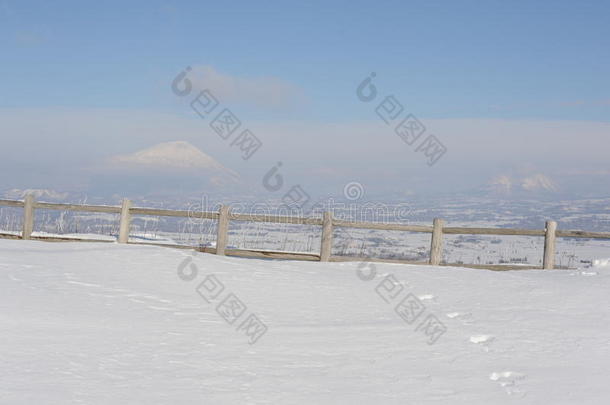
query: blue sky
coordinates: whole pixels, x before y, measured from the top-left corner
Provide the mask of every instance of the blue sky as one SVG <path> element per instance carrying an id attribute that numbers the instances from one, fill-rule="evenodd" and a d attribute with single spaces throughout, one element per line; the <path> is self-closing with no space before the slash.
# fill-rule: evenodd
<path id="1" fill-rule="evenodd" d="M 137 111 L 181 117 L 192 122 L 192 113 L 168 88 L 175 75 L 187 66 L 203 66 L 240 81 L 275 80 L 292 88 L 298 101 L 285 108 L 274 108 L 238 97 L 230 104 L 239 117 L 252 124 L 299 122 L 305 128 L 336 124 L 357 126 L 377 120 L 371 106 L 359 102 L 354 95 L 357 84 L 372 71 L 377 73 L 375 84 L 384 95 L 394 94 L 410 113 L 431 124 L 445 120 L 500 120 L 514 122 L 581 122 L 585 124 L 610 122 L 610 2 L 524 1 L 484 1 L 410 2 L 399 1 L 217 2 L 194 1 L 100 2 L 48 2 L 0 0 L 0 109 L 6 112 L 17 110 L 51 111 L 58 108 L 76 117 L 80 111 Z M 238 171 L 243 162 L 228 153 L 217 140 L 189 140 Z M 496 173 L 532 166 L 535 155 L 503 163 Z M 135 143 L 126 141 L 123 152 L 149 146 L 160 140 L 179 140 L 161 136 Z M 602 158 L 585 161 L 597 171 L 608 167 Z M 452 142 L 456 164 L 466 156 L 456 150 L 465 142 Z M 387 163 L 400 176 L 412 166 Z M 392 138 L 387 148 L 393 149 L 405 146 Z M 426 167 L 416 167 L 422 178 L 431 175 Z M 596 129 L 596 140 L 608 130 L 605 126 Z M 12 122 L 5 130 L 20 130 L 19 123 Z M 538 130 L 524 128 L 523 132 L 535 137 Z M 447 166 L 436 171 L 456 172 L 456 168 Z M 92 135 L 91 146 L 103 143 Z M 61 136 L 61 126 L 49 135 Z M 482 168 L 464 167 L 458 168 L 480 172 Z M 294 142 L 287 133 L 283 138 L 286 143 Z M 566 149 L 575 152 L 574 144 L 567 144 Z M 586 159 L 585 150 L 575 158 Z M 453 127 L 440 125 L 447 133 Z M 267 159 L 258 166 L 268 167 Z M 31 113 L 28 121 L 37 121 Z M 455 134 L 437 134 L 449 138 Z"/>
<path id="2" fill-rule="evenodd" d="M 205 64 L 235 76 L 277 76 L 305 89 L 313 111 L 292 111 L 292 118 L 347 119 L 360 113 L 350 97 L 355 83 L 371 71 L 377 71 L 381 84 L 423 116 L 441 118 L 471 117 L 610 120 L 610 31 L 608 2 L 522 1 L 452 2 L 284 2 L 158 2 L 51 2 L 3 1 L 0 8 L 2 59 L 2 106 L 61 106 L 171 109 L 170 95 L 163 92 L 169 77 L 189 64 Z"/>

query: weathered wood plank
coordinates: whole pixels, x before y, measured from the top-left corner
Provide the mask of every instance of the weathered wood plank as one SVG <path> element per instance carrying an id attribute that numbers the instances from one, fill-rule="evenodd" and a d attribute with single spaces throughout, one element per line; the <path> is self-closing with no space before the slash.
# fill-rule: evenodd
<path id="1" fill-rule="evenodd" d="M 316 261 L 320 261 L 320 256 L 316 254 L 310 253 L 300 253 L 290 252 L 272 251 L 254 250 L 246 249 L 225 249 L 225 255 L 230 256 L 254 258 L 267 258 L 274 259 L 293 260 Z"/>
<path id="2" fill-rule="evenodd" d="M 455 267 L 476 269 L 487 270 L 499 271 L 518 270 L 540 270 L 543 268 L 541 266 L 529 265 L 521 265 L 499 264 L 470 264 L 444 263 L 439 266 L 448 267 Z"/>
<path id="3" fill-rule="evenodd" d="M 457 227 L 443 227 L 443 234 L 459 234 L 472 235 L 476 234 L 485 235 L 504 235 L 527 236 L 545 236 L 545 230 L 512 229 L 504 228 L 479 228 Z"/>
<path id="4" fill-rule="evenodd" d="M 131 216 L 130 209 L 132 205 L 131 201 L 125 198 L 122 203 L 120 218 L 119 230 L 118 243 L 127 243 L 129 238 L 130 229 L 131 223 Z"/>
<path id="5" fill-rule="evenodd" d="M 34 206 L 35 200 L 33 194 L 29 194 L 25 196 L 24 205 L 23 215 L 22 232 L 22 239 L 26 240 L 31 239 L 31 235 L 33 231 L 34 221 Z"/>
<path id="6" fill-rule="evenodd" d="M 322 231 L 321 240 L 320 257 L 320 261 L 327 262 L 332 254 L 333 226 L 332 212 L 324 212 L 323 219 Z"/>
<path id="7" fill-rule="evenodd" d="M 225 255 L 229 256 L 255 258 L 268 258 L 277 259 L 296 260 L 319 261 L 319 255 L 314 253 L 298 253 L 294 252 L 272 251 L 265 250 L 225 248 Z M 147 245 L 162 247 L 167 247 L 187 250 L 191 249 L 203 253 L 216 254 L 216 248 L 212 247 L 205 247 L 186 245 L 140 242 L 135 242 L 133 241 L 128 244 Z"/>
<path id="8" fill-rule="evenodd" d="M 98 205 L 82 205 L 72 204 L 56 203 L 40 202 L 36 202 L 34 205 L 35 208 L 46 209 L 60 210 L 73 211 L 86 212 L 109 213 L 121 213 L 121 207 L 114 206 Z"/>
<path id="9" fill-rule="evenodd" d="M 217 229 L 216 252 L 217 255 L 225 255 L 225 250 L 227 245 L 228 239 L 229 217 L 229 213 L 230 207 L 226 205 L 222 205 L 219 210 L 219 215 Z"/>
<path id="10" fill-rule="evenodd" d="M 444 220 L 440 218 L 435 218 L 433 221 L 433 231 L 431 239 L 431 243 L 429 265 L 438 265 L 441 263 L 443 254 L 443 232 Z"/>
<path id="11" fill-rule="evenodd" d="M 543 264 L 543 269 L 553 269 L 555 264 L 555 247 L 557 226 L 557 222 L 553 221 L 546 221 L 546 229 L 544 249 Z"/>
<path id="12" fill-rule="evenodd" d="M 403 264 L 422 265 L 426 265 L 429 263 L 426 261 L 414 261 L 403 259 L 389 259 L 369 257 L 359 256 L 352 256 L 334 255 L 329 258 L 329 262 L 363 262 L 386 263 Z"/>
<path id="13" fill-rule="evenodd" d="M 160 243 L 153 242 L 135 241 L 129 241 L 128 244 L 139 245 L 148 245 L 158 247 L 167 247 L 172 248 L 190 250 L 188 249 L 195 250 L 201 249 L 197 246 L 187 245 L 174 244 Z M 212 248 L 214 251 L 216 250 Z"/>
<path id="14" fill-rule="evenodd" d="M 130 210 L 131 214 L 136 215 L 168 216 L 173 217 L 184 217 L 202 219 L 218 219 L 218 212 L 211 212 L 193 211 L 179 210 L 157 209 L 153 208 L 133 207 Z"/>
<path id="15" fill-rule="evenodd" d="M 459 267 L 477 269 L 500 271 L 511 270 L 527 270 L 536 269 L 540 270 L 541 266 L 529 265 L 492 264 L 482 265 L 472 264 L 442 263 L 438 266 L 449 267 Z M 429 265 L 429 261 L 413 261 L 401 259 L 389 259 L 365 257 L 349 256 L 332 256 L 329 262 L 350 262 L 354 261 L 363 262 L 387 263 L 417 265 Z"/>
<path id="16" fill-rule="evenodd" d="M 24 207 L 24 202 L 22 201 L 14 200 L 10 200 L 0 199 L 0 206 L 19 207 Z"/>
<path id="17" fill-rule="evenodd" d="M 37 240 L 51 242 L 90 242 L 111 243 L 115 243 L 115 240 L 97 239 L 88 239 L 68 237 L 54 236 L 42 236 L 32 235 L 31 238 L 33 240 Z"/>
<path id="18" fill-rule="evenodd" d="M 556 230 L 556 236 L 559 237 L 585 238 L 598 239 L 610 239 L 610 232 L 592 232 L 576 230 Z"/>
<path id="19" fill-rule="evenodd" d="M 265 258 L 276 259 L 295 260 L 319 261 L 319 255 L 314 253 L 302 253 L 264 250 L 246 249 L 229 249 L 225 248 L 225 255 L 228 256 L 255 258 Z M 191 249 L 203 253 L 216 254 L 216 248 L 212 247 L 205 247 L 186 245 L 140 242 L 133 242 L 133 241 L 128 244 L 147 245 L 162 247 L 168 247 L 187 250 Z"/>
<path id="20" fill-rule="evenodd" d="M 393 223 L 386 223 L 364 222 L 357 222 L 334 219 L 333 221 L 333 225 L 339 227 L 345 227 L 366 229 L 383 230 L 400 231 L 413 232 L 432 233 L 433 229 L 431 226 L 409 225 L 405 224 Z"/>
<path id="21" fill-rule="evenodd" d="M 323 220 L 319 218 L 307 217 L 301 217 L 281 216 L 277 215 L 255 214 L 248 214 L 230 213 L 230 220 L 245 221 L 258 222 L 279 223 L 283 223 L 305 225 L 322 225 Z"/>
<path id="22" fill-rule="evenodd" d="M 7 239 L 22 239 L 21 235 L 19 235 L 8 233 L 1 233 L 0 231 L 0 238 Z"/>

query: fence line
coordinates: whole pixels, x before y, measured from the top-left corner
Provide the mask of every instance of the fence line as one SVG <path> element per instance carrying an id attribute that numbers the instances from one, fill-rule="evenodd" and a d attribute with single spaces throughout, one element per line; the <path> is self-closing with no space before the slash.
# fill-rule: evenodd
<path id="1" fill-rule="evenodd" d="M 24 212 L 21 235 L 0 233 L 0 238 L 21 239 L 30 239 L 50 241 L 113 242 L 106 240 L 68 238 L 57 236 L 39 236 L 33 235 L 35 209 L 41 209 L 120 214 L 119 233 L 117 241 L 121 243 L 142 244 L 187 249 L 195 249 L 202 252 L 220 255 L 329 262 L 342 261 L 364 261 L 453 266 L 498 270 L 541 268 L 537 266 L 453 264 L 442 262 L 443 250 L 443 234 L 474 235 L 491 235 L 536 236 L 544 237 L 543 269 L 555 269 L 555 246 L 557 237 L 597 239 L 610 239 L 610 232 L 593 232 L 577 230 L 558 230 L 556 221 L 547 221 L 543 230 L 496 228 L 445 227 L 445 221 L 440 218 L 435 218 L 432 226 L 411 225 L 395 223 L 382 223 L 347 221 L 333 218 L 332 212 L 325 212 L 322 218 L 232 213 L 229 206 L 222 205 L 218 212 L 197 212 L 137 207 L 133 207 L 130 200 L 124 199 L 121 206 L 93 205 L 39 202 L 35 201 L 34 196 L 30 193 L 22 200 L 0 200 L 0 206 L 23 208 Z M 332 255 L 333 231 L 334 227 L 340 227 L 425 233 L 431 233 L 430 252 L 429 260 L 425 262 L 378 258 Z M 227 247 L 229 225 L 230 221 L 247 221 L 322 226 L 320 253 L 298 253 L 249 249 L 233 249 Z M 147 215 L 209 219 L 218 221 L 216 240 L 216 247 L 197 247 L 181 245 L 129 241 L 130 228 L 132 215 Z"/>

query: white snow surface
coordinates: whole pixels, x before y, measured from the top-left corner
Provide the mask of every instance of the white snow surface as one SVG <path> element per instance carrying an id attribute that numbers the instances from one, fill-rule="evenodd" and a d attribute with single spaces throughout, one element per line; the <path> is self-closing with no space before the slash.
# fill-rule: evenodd
<path id="1" fill-rule="evenodd" d="M 593 260 L 593 262 L 592 264 L 594 268 L 610 268 L 610 258 L 605 258 L 607 259 L 599 259 Z"/>
<path id="2" fill-rule="evenodd" d="M 0 239 L 0 403 L 5 404 L 477 404 L 610 404 L 610 273 L 603 271 L 498 271 L 375 263 L 376 277 L 368 281 L 361 274 L 371 274 L 371 268 L 352 263 L 330 263 L 258 260 L 223 257 L 161 247 L 102 243 L 56 243 Z M 216 305 L 231 292 L 247 306 L 246 312 L 230 326 L 216 310 Z M 409 325 L 394 312 L 394 307 L 409 293 L 425 306 L 423 314 Z M 238 326 L 249 313 L 256 314 L 269 329 L 254 345 Z M 446 332 L 432 345 L 418 324 L 432 313 L 446 326 Z M 211 274 L 226 288 L 208 304 L 197 291 L 198 285 Z M 388 274 L 396 278 L 401 293 L 385 302 L 375 290 Z M 193 281 L 180 279 L 176 270 L 184 262 L 187 270 L 198 269 Z"/>

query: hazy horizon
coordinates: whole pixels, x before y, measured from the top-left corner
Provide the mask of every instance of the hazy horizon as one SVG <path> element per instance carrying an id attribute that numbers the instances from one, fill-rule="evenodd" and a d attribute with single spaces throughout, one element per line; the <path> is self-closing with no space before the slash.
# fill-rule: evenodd
<path id="1" fill-rule="evenodd" d="M 533 5 L 476 4 L 411 5 L 389 2 L 384 8 L 358 3 L 324 5 L 329 14 L 320 12 L 322 4 L 292 6 L 239 4 L 230 6 L 157 2 L 113 6 L 29 4 L 3 0 L 0 11 L 3 53 L 0 122 L 3 146 L 0 150 L 0 193 L 13 189 L 44 189 L 104 196 L 140 184 L 142 191 L 209 192 L 210 173 L 195 164 L 189 168 L 173 156 L 163 156 L 162 147 L 154 160 L 116 167 L 116 160 L 171 142 L 187 142 L 241 179 L 230 190 L 267 195 L 261 179 L 280 161 L 287 188 L 297 184 L 312 194 L 332 194 L 351 181 L 361 183 L 371 195 L 430 196 L 498 191 L 513 198 L 577 198 L 610 196 L 610 163 L 608 159 L 610 124 L 609 67 L 607 5 L 601 2 L 575 6 L 564 2 Z M 226 107 L 242 123 L 226 140 L 210 127 L 216 116 Z M 397 125 L 411 115 L 426 129 L 412 145 L 398 135 Z M 446 150 L 431 166 L 422 144 L 432 134 Z M 260 147 L 246 159 L 238 138 L 246 128 L 260 141 Z M 219 103 L 211 113 L 197 114 L 194 102 L 204 89 Z M 376 92 L 372 100 L 363 100 L 361 92 Z M 306 30 L 312 17 L 317 21 L 315 30 Z M 424 21 L 436 21 L 431 30 Z M 187 80 L 191 87 L 181 95 Z M 331 11 L 342 18 L 329 18 Z M 410 24 L 401 24 L 408 15 Z"/>

